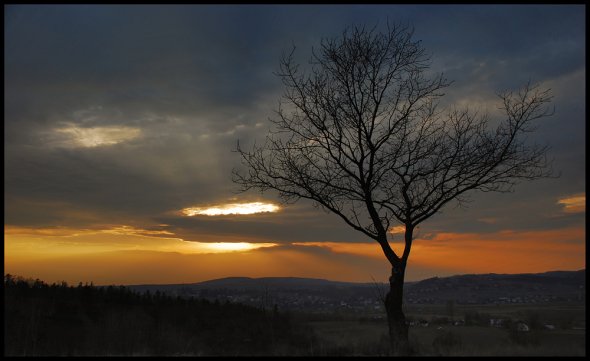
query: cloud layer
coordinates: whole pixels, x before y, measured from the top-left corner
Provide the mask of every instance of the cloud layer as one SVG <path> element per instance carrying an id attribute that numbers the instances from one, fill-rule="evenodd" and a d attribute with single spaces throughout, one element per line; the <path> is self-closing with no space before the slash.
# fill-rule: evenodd
<path id="1" fill-rule="evenodd" d="M 585 22 L 583 6 L 478 5 L 351 5 L 329 6 L 258 5 L 238 6 L 190 5 L 165 6 L 103 5 L 14 5 L 5 7 L 5 225 L 32 229 L 61 228 L 103 230 L 125 225 L 141 229 L 166 231 L 173 238 L 202 242 L 256 242 L 284 244 L 295 242 L 363 242 L 367 239 L 346 227 L 337 217 L 325 213 L 306 202 L 284 206 L 280 212 L 220 217 L 187 217 L 178 211 L 195 205 L 255 202 L 278 203 L 274 194 L 236 193 L 237 188 L 231 181 L 231 169 L 240 165 L 237 154 L 232 152 L 238 140 L 246 146 L 263 140 L 282 92 L 280 79 L 273 75 L 282 52 L 296 44 L 298 57 L 305 62 L 322 37 L 338 36 L 347 25 L 362 24 L 383 28 L 388 21 L 409 23 L 415 27 L 415 36 L 432 55 L 432 71 L 442 72 L 454 82 L 443 102 L 496 112 L 495 92 L 520 86 L 530 80 L 552 88 L 556 115 L 543 120 L 538 131 L 530 136 L 530 142 L 549 143 L 559 177 L 517 186 L 515 194 L 476 194 L 468 211 L 449 206 L 422 226 L 425 233 L 448 232 L 490 233 L 505 230 L 539 231 L 583 226 L 585 212 L 566 198 L 585 194 Z"/>

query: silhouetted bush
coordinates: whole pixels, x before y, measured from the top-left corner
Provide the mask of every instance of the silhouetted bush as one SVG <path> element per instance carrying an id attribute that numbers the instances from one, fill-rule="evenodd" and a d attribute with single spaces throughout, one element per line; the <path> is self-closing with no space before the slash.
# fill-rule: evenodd
<path id="1" fill-rule="evenodd" d="M 508 330 L 508 337 L 511 342 L 518 345 L 523 346 L 534 346 L 539 345 L 540 340 L 539 336 L 538 331 L 529 331 L 527 332 L 519 330 L 517 326 L 519 324 L 515 322 L 511 326 Z"/>
<path id="2" fill-rule="evenodd" d="M 434 317 L 431 319 L 431 323 L 434 325 L 446 325 L 450 323 L 450 319 L 448 317 L 442 316 L 444 317 Z"/>
<path id="3" fill-rule="evenodd" d="M 543 327 L 543 323 L 541 320 L 541 316 L 538 311 L 528 310 L 525 312 L 525 316 L 524 318 L 526 322 L 526 323 L 530 329 L 536 329 L 534 330 L 542 329 Z"/>
<path id="4" fill-rule="evenodd" d="M 454 350 L 460 347 L 462 343 L 460 336 L 450 331 L 444 331 L 435 337 L 432 344 L 434 350 L 437 355 L 441 356 L 448 355 Z"/>
<path id="5" fill-rule="evenodd" d="M 566 330 L 570 329 L 574 326 L 575 316 L 573 313 L 564 313 L 566 314 L 561 314 L 559 318 L 557 320 L 557 324 L 559 328 Z"/>
<path id="6" fill-rule="evenodd" d="M 481 313 L 477 311 L 469 311 L 465 313 L 465 325 L 468 326 L 489 326 L 491 317 L 489 314 L 485 313 Z"/>

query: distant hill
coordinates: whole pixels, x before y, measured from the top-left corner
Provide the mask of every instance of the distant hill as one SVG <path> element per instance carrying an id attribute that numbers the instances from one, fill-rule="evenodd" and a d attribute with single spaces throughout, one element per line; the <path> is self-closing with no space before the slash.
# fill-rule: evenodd
<path id="1" fill-rule="evenodd" d="M 151 290 L 170 291 L 188 287 L 194 289 L 237 289 L 241 290 L 250 289 L 273 288 L 283 289 L 286 288 L 293 290 L 300 290 L 329 287 L 341 288 L 354 287 L 374 287 L 373 283 L 359 283 L 335 281 L 311 278 L 287 277 L 266 277 L 260 278 L 238 277 L 226 277 L 228 278 L 215 279 L 196 283 L 186 284 L 152 285 L 132 285 L 126 287 L 141 291 Z"/>
<path id="2" fill-rule="evenodd" d="M 195 297 L 250 304 L 260 306 L 276 304 L 284 308 L 303 310 L 328 311 L 338 307 L 365 309 L 372 308 L 377 310 L 382 305 L 381 300 L 389 289 L 387 284 L 343 282 L 320 279 L 289 277 L 266 277 L 262 278 L 230 277 L 189 284 L 155 285 L 133 285 L 127 287 L 140 292 L 163 292 L 174 296 Z M 411 304 L 417 303 L 428 304 L 444 303 L 451 300 L 463 304 L 518 303 L 585 302 L 585 270 L 578 271 L 556 271 L 534 274 L 471 274 L 446 277 L 435 277 L 416 282 L 406 282 L 404 293 L 405 302 Z"/>
<path id="3" fill-rule="evenodd" d="M 536 303 L 566 301 L 583 301 L 585 297 L 585 270 L 577 271 L 556 271 L 533 274 L 476 274 L 460 275 L 442 278 L 434 277 L 417 282 L 407 287 L 405 291 L 406 300 L 411 303 L 437 303 L 450 300 L 454 300 L 464 303 Z"/>

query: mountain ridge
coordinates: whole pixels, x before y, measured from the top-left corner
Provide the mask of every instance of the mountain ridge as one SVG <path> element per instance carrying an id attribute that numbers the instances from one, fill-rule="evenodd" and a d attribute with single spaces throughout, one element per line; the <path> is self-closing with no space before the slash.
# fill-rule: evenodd
<path id="1" fill-rule="evenodd" d="M 370 308 L 379 311 L 382 307 L 382 300 L 390 287 L 385 283 L 368 283 L 335 281 L 313 278 L 291 277 L 263 277 L 259 278 L 241 277 L 227 277 L 188 284 L 148 285 L 126 286 L 138 292 L 158 292 L 185 298 L 198 297 L 213 301 L 246 303 L 263 307 L 274 304 L 282 308 L 308 311 L 329 312 L 343 307 L 364 310 Z M 409 304 L 444 304 L 450 302 L 461 304 L 519 304 L 530 303 L 585 302 L 585 269 L 576 271 L 551 271 L 540 273 L 506 274 L 469 274 L 444 277 L 433 277 L 414 282 L 406 282 L 404 289 L 404 303 Z"/>
<path id="2" fill-rule="evenodd" d="M 385 285 L 385 282 L 362 282 L 338 281 L 320 278 L 298 277 L 293 277 L 289 276 L 283 277 L 256 277 L 234 276 L 225 277 L 196 282 L 186 283 L 162 284 L 142 284 L 126 285 L 126 287 L 141 287 L 148 286 L 152 287 L 163 286 L 194 286 L 217 285 L 227 285 L 236 282 L 244 282 L 248 283 L 263 282 L 268 282 L 275 283 L 281 281 L 285 281 L 289 283 L 299 282 L 323 284 L 359 286 L 373 286 L 377 284 Z M 516 278 L 524 276 L 540 277 L 545 276 L 551 277 L 558 276 L 567 276 L 577 274 L 585 274 L 585 269 L 570 271 L 559 270 L 536 273 L 516 273 L 512 274 L 506 273 L 501 273 L 461 274 L 441 277 L 437 276 L 431 277 L 416 281 L 411 281 L 405 282 L 406 285 L 415 284 L 437 280 L 449 280 L 461 278 L 477 277 L 481 278 L 486 277 L 497 277 Z"/>

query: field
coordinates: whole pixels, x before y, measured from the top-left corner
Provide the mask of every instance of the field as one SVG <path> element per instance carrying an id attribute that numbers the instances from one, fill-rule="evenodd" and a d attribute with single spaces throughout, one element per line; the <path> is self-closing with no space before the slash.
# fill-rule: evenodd
<path id="1" fill-rule="evenodd" d="M 173 297 L 159 292 L 139 294 L 124 287 L 96 287 L 89 285 L 69 286 L 65 283 L 48 285 L 38 280 L 30 282 L 6 276 L 4 285 L 5 321 L 4 328 L 5 356 L 209 356 L 387 356 L 390 352 L 385 315 L 370 307 L 360 310 L 352 308 L 337 308 L 332 312 L 305 312 L 281 310 L 277 307 L 263 309 L 238 303 L 211 301 L 205 299 Z M 585 356 L 585 305 L 581 303 L 474 305 L 458 305 L 448 303 L 441 305 L 409 305 L 405 311 L 410 327 L 410 343 L 414 356 Z"/>
<path id="2" fill-rule="evenodd" d="M 408 319 L 424 319 L 430 321 L 427 327 L 418 325 L 410 327 L 410 340 L 416 356 L 585 356 L 585 305 L 556 305 L 484 305 L 456 306 L 454 310 L 454 319 L 462 319 L 466 312 L 502 317 L 528 322 L 536 320 L 540 326 L 527 332 L 517 332 L 504 327 L 492 327 L 488 325 L 466 325 L 458 326 L 436 323 L 437 318 L 448 317 L 448 308 L 444 305 L 426 305 L 409 307 L 406 311 Z M 315 320 L 308 321 L 317 334 L 316 344 L 311 345 L 310 353 L 314 355 L 370 356 L 387 354 L 387 326 L 384 319 L 364 318 L 354 320 L 343 318 L 341 319 Z M 553 325 L 555 329 L 547 329 L 544 325 Z"/>

